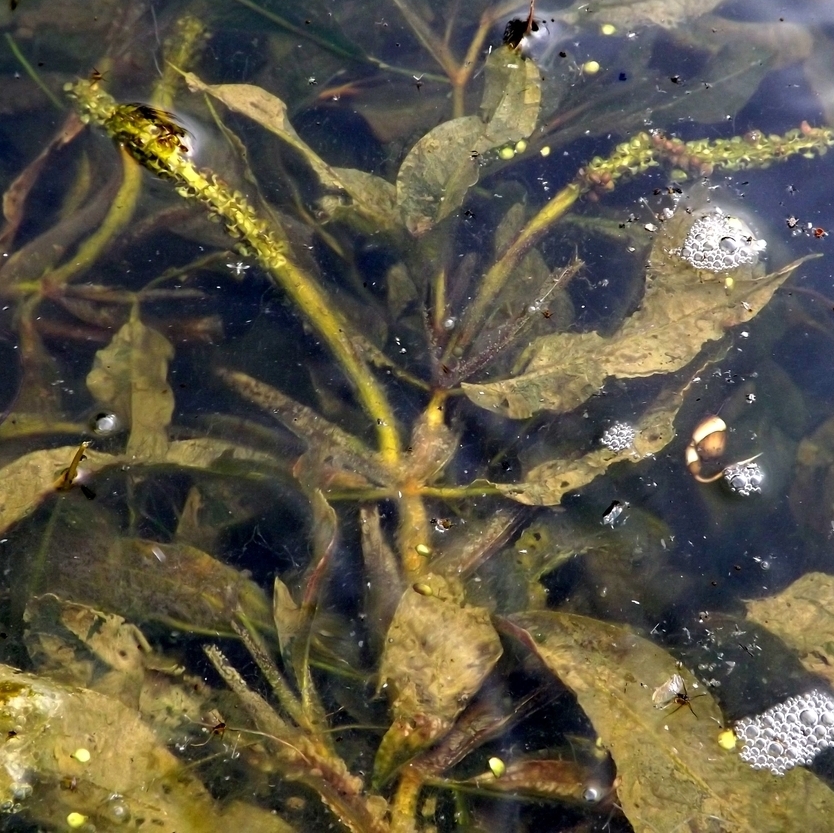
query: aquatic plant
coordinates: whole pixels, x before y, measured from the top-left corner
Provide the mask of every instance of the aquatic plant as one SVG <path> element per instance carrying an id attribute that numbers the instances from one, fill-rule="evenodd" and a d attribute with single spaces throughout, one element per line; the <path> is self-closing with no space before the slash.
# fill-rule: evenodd
<path id="1" fill-rule="evenodd" d="M 598 106 L 568 91 L 555 105 L 536 65 L 506 45 L 478 58 L 495 16 L 485 10 L 461 61 L 412 6 L 396 1 L 414 39 L 440 66 L 452 91 L 450 117 L 411 142 L 393 174 L 331 165 L 295 132 L 286 103 L 261 85 L 207 82 L 195 73 L 208 33 L 188 14 L 170 26 L 164 75 L 146 103 L 118 102 L 105 71 L 64 86 L 78 113 L 7 192 L 10 224 L 2 238 L 12 248 L 27 194 L 52 153 L 82 139 L 82 123 L 104 132 L 118 147 L 118 166 L 85 199 L 72 196 L 55 226 L 13 252 L 0 270 L 0 290 L 14 305 L 23 362 L 22 393 L 4 430 L 7 438 L 71 436 L 71 445 L 37 444 L 3 466 L 0 527 L 17 544 L 12 583 L 34 676 L 21 676 L 0 705 L 14 755 L 38 775 L 0 782 L 6 804 L 47 822 L 114 823 L 113 795 L 135 816 L 149 811 L 137 768 L 101 764 L 115 740 L 72 718 L 50 733 L 47 724 L 73 698 L 122 722 L 124 705 L 143 714 L 135 745 L 164 769 L 166 789 L 154 796 L 154 821 L 162 830 L 207 829 L 215 812 L 255 830 L 292 830 L 333 823 L 356 833 L 460 828 L 479 817 L 478 799 L 497 793 L 557 802 L 579 814 L 620 813 L 634 825 L 668 828 L 718 817 L 735 829 L 783 830 L 788 817 L 811 828 L 834 807 L 829 789 L 803 768 L 791 769 L 785 794 L 718 742 L 716 723 L 727 723 L 715 698 L 666 650 L 631 628 L 568 610 L 548 610 L 540 580 L 578 553 L 606 552 L 625 507 L 613 504 L 600 527 L 528 514 L 527 506 L 553 506 L 599 478 L 654 458 L 675 439 L 677 417 L 698 375 L 726 351 L 735 328 L 754 319 L 808 258 L 764 268 L 766 244 L 706 187 L 668 188 L 674 204 L 645 223 L 637 297 L 606 332 L 572 327 L 568 286 L 584 272 L 578 256 L 556 261 L 547 241 L 582 201 L 583 215 L 626 182 L 660 169 L 697 180 L 826 153 L 834 132 L 805 122 L 785 134 L 685 140 L 656 127 L 621 137 L 577 169 L 545 202 L 517 190 L 506 212 L 478 194 L 478 182 L 503 189 L 514 166 L 568 142 L 550 120 Z M 163 303 L 202 303 L 210 292 L 191 276 L 213 268 L 236 290 L 265 276 L 335 364 L 312 384 L 273 385 L 249 372 L 250 362 L 221 351 L 210 367 L 213 383 L 274 418 L 286 431 L 277 435 L 252 417 L 232 423 L 183 419 L 171 374 L 177 351 L 150 316 Z M 488 460 L 466 463 L 464 434 L 478 433 L 485 419 L 515 420 L 575 413 L 604 389 L 649 376 L 656 382 L 632 423 L 616 422 L 593 438 L 566 439 L 503 473 Z M 92 429 L 57 417 L 51 360 L 38 327 L 49 304 L 112 332 L 88 363 L 85 385 L 97 408 Z M 251 577 L 224 554 L 223 533 L 270 511 L 275 494 L 308 508 L 304 564 Z M 117 279 L 81 284 L 92 268 L 169 225 L 170 211 L 196 225 L 201 253 L 139 285 Z M 519 757 L 490 745 L 533 714 L 569 698 L 598 735 Z M 237 133 L 244 117 L 281 142 L 287 199 L 280 210 L 264 195 L 267 175 Z M 241 802 L 210 795 L 199 777 L 177 779 L 168 741 L 212 783 L 213 758 L 265 786 Z M 171 662 L 163 647 L 172 633 L 202 638 L 204 655 L 235 700 Z M 199 156 L 175 110 L 186 102 L 211 119 L 230 152 L 222 168 Z M 691 440 L 690 470 L 705 487 L 754 461 L 728 458 L 703 435 Z M 386 300 L 368 291 L 351 249 L 369 237 L 387 252 Z M 458 256 L 465 222 L 487 203 L 493 214 L 477 246 Z M 186 337 L 214 339 L 210 321 L 178 316 Z M 329 257 L 355 282 L 353 298 L 326 276 Z M 362 580 L 347 603 L 340 592 L 347 557 Z M 146 184 L 165 206 L 134 220 Z M 485 76 L 477 113 L 468 98 L 477 67 Z M 532 693 L 511 697 L 512 674 L 530 676 Z M 255 662 L 269 694 L 245 670 L 238 642 Z M 680 711 L 654 709 L 651 690 L 665 692 Z M 158 487 L 168 477 L 178 481 L 160 512 Z M 132 622 L 162 630 L 156 648 Z M 354 59 L 394 73 L 387 62 L 354 52 Z M 291 336 L 276 333 L 273 350 L 289 353 Z M 686 795 L 678 805 L 665 800 L 670 782 Z M 78 191 L 96 165 L 79 162 Z M 642 541 L 667 540 L 649 521 Z M 345 47 L 325 38 L 325 52 L 344 54 Z M 637 2 L 631 21 L 651 13 Z M 410 73 L 420 95 L 425 74 Z M 533 673 L 516 652 L 539 662 Z"/>

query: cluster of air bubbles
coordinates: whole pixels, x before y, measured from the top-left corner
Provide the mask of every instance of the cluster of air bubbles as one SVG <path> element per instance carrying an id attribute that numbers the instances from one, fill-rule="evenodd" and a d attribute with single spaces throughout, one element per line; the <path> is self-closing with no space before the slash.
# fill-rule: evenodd
<path id="1" fill-rule="evenodd" d="M 756 716 L 744 718 L 736 723 L 734 729 L 737 738 L 744 744 L 739 756 L 756 770 L 767 769 L 779 777 L 798 765 L 810 765 L 818 753 L 834 744 L 834 697 L 817 689 L 805 694 L 794 696 Z"/>
<path id="2" fill-rule="evenodd" d="M 758 463 L 754 461 L 748 461 L 727 466 L 723 472 L 723 479 L 728 488 L 735 494 L 746 497 L 754 493 L 761 493 L 764 479 L 764 473 Z"/>
<path id="3" fill-rule="evenodd" d="M 732 271 L 740 266 L 756 264 L 766 247 L 766 241 L 757 238 L 748 225 L 738 218 L 725 214 L 721 209 L 716 209 L 699 217 L 693 222 L 681 248 L 675 251 L 681 258 L 697 269 L 718 273 Z"/>
<path id="4" fill-rule="evenodd" d="M 615 453 L 619 453 L 631 447 L 635 438 L 636 432 L 635 428 L 631 425 L 627 423 L 618 421 L 612 424 L 602 435 L 600 439 L 601 444 L 610 450 Z"/>

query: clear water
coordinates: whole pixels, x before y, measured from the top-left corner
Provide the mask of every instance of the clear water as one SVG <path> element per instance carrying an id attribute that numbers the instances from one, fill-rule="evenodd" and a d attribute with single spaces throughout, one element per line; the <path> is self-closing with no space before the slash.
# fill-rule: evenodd
<path id="1" fill-rule="evenodd" d="M 594 160 L 641 131 L 658 130 L 687 142 L 833 125 L 832 3 L 663 3 L 538 4 L 527 32 L 528 7 L 485 3 L 237 2 L 82 3 L 24 0 L 0 11 L 0 187 L 6 195 L 0 285 L 2 295 L 0 493 L 2 662 L 36 675 L 64 697 L 72 685 L 122 705 L 80 736 L 27 723 L 9 704 L 17 690 L 4 676 L 1 829 L 139 829 L 145 815 L 161 830 L 206 830 L 237 823 L 253 830 L 658 830 L 629 812 L 626 781 L 634 777 L 570 680 L 534 662 L 501 618 L 546 609 L 619 625 L 662 648 L 716 700 L 723 726 L 827 682 L 808 657 L 827 643 L 823 635 L 805 652 L 745 617 L 745 601 L 774 597 L 806 574 L 831 572 L 832 491 L 827 425 L 834 407 L 831 156 L 807 153 L 733 173 L 666 164 L 585 194 L 534 243 L 546 274 L 581 257 L 579 274 L 542 298 L 528 262 L 472 322 L 466 315 L 513 236 L 504 215 L 517 204 L 519 229 Z M 765 272 L 811 254 L 756 316 L 671 375 L 606 379 L 573 407 L 513 419 L 464 396 L 460 382 L 489 384 L 518 375 L 538 340 L 565 331 L 613 336 L 642 303 L 648 254 L 676 199 L 698 187 L 766 242 Z M 119 191 L 123 161 L 102 126 L 74 130 L 65 83 L 94 78 L 117 102 L 159 106 L 183 126 L 190 158 L 282 225 L 294 261 L 349 329 L 358 363 L 387 401 L 400 447 L 389 470 L 372 451 L 387 434 L 333 349 L 326 321 L 292 297 L 266 264 L 207 218 L 204 202 L 182 200 L 172 183 L 145 170 Z M 435 150 L 471 178 L 456 205 L 406 230 L 386 203 L 370 219 L 352 214 L 351 199 L 310 164 L 312 153 L 333 169 L 356 169 L 394 184 L 410 149 L 439 124 L 479 113 L 488 69 L 510 19 L 525 38 L 513 60 L 537 65 L 543 101 L 529 136 L 465 147 L 466 164 Z M 536 465 L 598 452 L 600 436 L 614 421 L 636 423 L 663 391 L 683 389 L 672 441 L 642 460 L 625 459 L 545 506 L 522 506 L 491 486 L 524 482 Z M 458 708 L 390 706 L 412 663 L 443 652 L 389 624 L 411 594 L 431 626 L 465 654 L 474 639 L 457 609 L 478 610 L 503 654 L 458 690 Z M 245 115 L 186 88 L 168 67 L 174 93 L 159 93 L 166 66 L 181 59 L 205 84 L 252 85 L 285 102 L 287 122 L 311 151 L 307 156 Z M 296 692 L 304 662 L 304 597 L 318 605 L 308 627 L 311 679 L 320 699 L 319 729 L 299 728 L 230 625 L 244 617 Z M 705 472 L 757 455 L 764 474 L 762 492 L 741 498 L 720 482 L 698 483 L 684 462 L 692 430 L 709 414 L 727 423 L 728 448 Z M 139 715 L 155 752 L 134 767 L 85 769 L 78 748 L 103 757 L 124 714 Z M 504 796 L 462 781 L 525 757 L 568 762 Z M 397 709 L 435 724 L 422 748 L 404 745 L 380 784 L 372 777 Z M 203 649 L 215 645 L 268 704 L 257 718 L 231 692 Z M 491 714 L 490 733 L 457 758 L 442 744 L 477 708 Z M 351 790 L 312 763 L 311 736 L 344 762 L 357 803 L 331 797 Z M 188 54 L 173 58 L 187 14 L 205 27 Z M 668 721 L 707 723 L 707 705 L 694 699 Z M 824 751 L 812 765 L 813 778 L 832 784 L 831 756 Z M 143 796 L 168 778 L 175 784 L 155 811 Z M 640 679 L 635 698 L 649 698 L 660 679 Z M 707 826 L 693 805 L 693 830 L 742 828 Z M 139 740 L 125 731 L 125 751 L 138 756 Z M 452 349 L 470 323 L 470 347 Z M 412 804 L 402 785 L 420 777 Z M 294 603 L 274 590 L 279 577 Z"/>

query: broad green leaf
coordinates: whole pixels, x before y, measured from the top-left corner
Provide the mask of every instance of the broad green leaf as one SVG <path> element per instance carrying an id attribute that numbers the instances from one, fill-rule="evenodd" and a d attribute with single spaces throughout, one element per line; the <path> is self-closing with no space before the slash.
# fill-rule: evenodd
<path id="1" fill-rule="evenodd" d="M 138 711 L 100 693 L 62 685 L 3 664 L 0 668 L 0 685 L 4 693 L 0 707 L 0 727 L 6 740 L 0 752 L 0 801 L 7 806 L 14 806 L 39 825 L 54 829 L 68 830 L 67 817 L 72 812 L 88 817 L 87 827 L 103 831 L 117 829 L 124 818 L 138 820 L 159 833 L 210 833 L 218 829 L 244 829 L 259 833 L 289 833 L 290 829 L 279 817 L 252 809 L 239 810 L 243 805 L 222 806 L 213 799 L 197 777 L 160 743 L 151 729 L 144 724 Z M 89 752 L 89 761 L 82 762 L 78 749 Z M 246 818 L 247 826 L 238 828 L 236 820 Z M 77 785 L 76 789 L 65 788 L 71 778 Z"/>
<path id="2" fill-rule="evenodd" d="M 785 831 L 825 829 L 834 811 L 834 792 L 807 769 L 797 767 L 778 780 L 767 772 L 753 770 L 734 752 L 721 749 L 717 736 L 723 723 L 721 712 L 710 694 L 697 686 L 694 678 L 661 648 L 621 626 L 571 614 L 543 612 L 517 615 L 506 620 L 505 629 L 527 646 L 574 695 L 616 764 L 619 781 L 618 802 L 635 829 L 649 831 L 694 830 L 726 830 L 735 833 L 781 833 Z M 656 708 L 651 695 L 677 672 L 682 676 L 694 708 Z"/>
<path id="3" fill-rule="evenodd" d="M 538 117 L 541 99 L 539 71 L 531 61 L 526 61 L 517 53 L 503 47 L 491 53 L 486 64 L 487 82 L 482 116 L 464 116 L 444 122 L 423 136 L 410 151 L 401 165 L 397 179 L 397 201 L 408 229 L 415 237 L 423 234 L 460 207 L 469 188 L 477 182 L 479 170 L 478 157 L 501 146 L 529 136 L 535 127 Z"/>
<path id="4" fill-rule="evenodd" d="M 636 426 L 636 436 L 632 447 L 616 452 L 601 446 L 576 459 L 562 457 L 540 464 L 527 473 L 522 482 L 509 484 L 494 484 L 504 495 L 521 503 L 532 505 L 557 505 L 564 495 L 586 485 L 605 473 L 612 464 L 627 461 L 636 462 L 656 454 L 668 445 L 675 436 L 674 421 L 682 402 L 682 396 L 678 391 L 663 396 L 645 413 Z"/>
<path id="5" fill-rule="evenodd" d="M 690 363 L 707 343 L 720 339 L 729 328 L 751 320 L 765 306 L 773 294 L 806 258 L 800 259 L 767 276 L 756 278 L 750 266 L 741 266 L 732 274 L 733 284 L 729 288 L 722 277 L 701 272 L 675 254 L 693 220 L 690 214 L 680 209 L 662 226 L 652 250 L 645 294 L 641 306 L 612 337 L 605 337 L 595 332 L 553 334 L 537 339 L 531 346 L 524 371 L 510 379 L 486 384 L 462 384 L 463 390 L 474 404 L 510 418 L 524 419 L 541 410 L 568 412 L 599 391 L 608 378 L 633 378 L 675 372 Z"/>
<path id="6" fill-rule="evenodd" d="M 810 671 L 834 683 L 834 576 L 816 572 L 806 574 L 776 595 L 746 602 L 748 619 L 759 624 L 777 636 L 797 653 L 802 664 Z"/>
<path id="7" fill-rule="evenodd" d="M 144 658 L 152 651 L 141 631 L 116 614 L 107 614 L 81 604 L 65 601 L 51 593 L 29 599 L 24 615 L 27 628 L 24 640 L 29 655 L 39 672 L 48 674 L 51 679 L 68 684 L 90 688 L 119 700 L 128 706 L 137 707 L 145 670 Z"/>
<path id="8" fill-rule="evenodd" d="M 116 614 L 110 614 L 48 594 L 30 600 L 23 615 L 26 623 L 25 645 L 37 671 L 55 681 L 91 689 L 117 699 L 130 708 L 137 709 L 155 729 L 182 732 L 184 724 L 201 721 L 211 690 L 198 678 L 183 673 L 183 667 L 173 660 L 154 653 L 141 631 Z"/>
<path id="9" fill-rule="evenodd" d="M 393 721 L 377 752 L 374 777 L 376 782 L 385 783 L 402 764 L 446 734 L 459 714 L 477 692 L 501 655 L 502 649 L 487 610 L 462 603 L 460 590 L 452 583 L 434 574 L 428 574 L 403 594 L 388 632 L 379 672 L 379 687 L 390 699 Z"/>
<path id="10" fill-rule="evenodd" d="M 87 377 L 87 386 L 98 403 L 113 410 L 130 423 L 130 435 L 126 451 L 127 456 L 140 459 L 164 457 L 168 444 L 168 428 L 174 408 L 174 396 L 167 379 L 168 364 L 175 354 L 169 341 L 155 330 L 143 324 L 139 318 L 138 309 L 134 309 L 130 319 L 116 334 L 108 346 L 97 352 L 93 367 Z"/>

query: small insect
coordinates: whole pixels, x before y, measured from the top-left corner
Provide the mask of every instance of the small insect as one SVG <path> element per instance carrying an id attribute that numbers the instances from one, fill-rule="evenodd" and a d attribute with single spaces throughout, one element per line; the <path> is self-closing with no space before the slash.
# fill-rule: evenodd
<path id="1" fill-rule="evenodd" d="M 550 319 L 552 316 L 552 312 L 548 309 L 542 310 L 542 314 L 545 319 Z"/>
<path id="2" fill-rule="evenodd" d="M 90 75 L 90 80 L 92 84 L 98 84 L 105 80 L 105 74 L 94 67 Z"/>
<path id="3" fill-rule="evenodd" d="M 685 682 L 679 673 L 675 673 L 660 686 L 656 688 L 652 695 L 652 701 L 656 709 L 664 709 L 672 705 L 677 706 L 671 714 L 675 713 L 681 708 L 687 706 L 697 719 L 691 700 L 706 695 L 702 693 L 690 696 L 687 691 Z"/>
<path id="4" fill-rule="evenodd" d="M 156 129 L 156 141 L 172 148 L 177 148 L 183 152 L 188 152 L 188 147 L 183 141 L 190 135 L 187 129 L 177 123 L 174 116 L 168 112 L 143 103 L 130 103 L 123 105 L 119 108 L 123 115 L 151 122 Z"/>
<path id="5" fill-rule="evenodd" d="M 222 739 L 225 734 L 227 728 L 227 724 L 221 720 L 213 725 L 205 728 L 209 728 L 209 735 L 204 742 L 190 744 L 194 748 L 201 747 L 207 745 L 214 737 L 218 737 Z"/>

